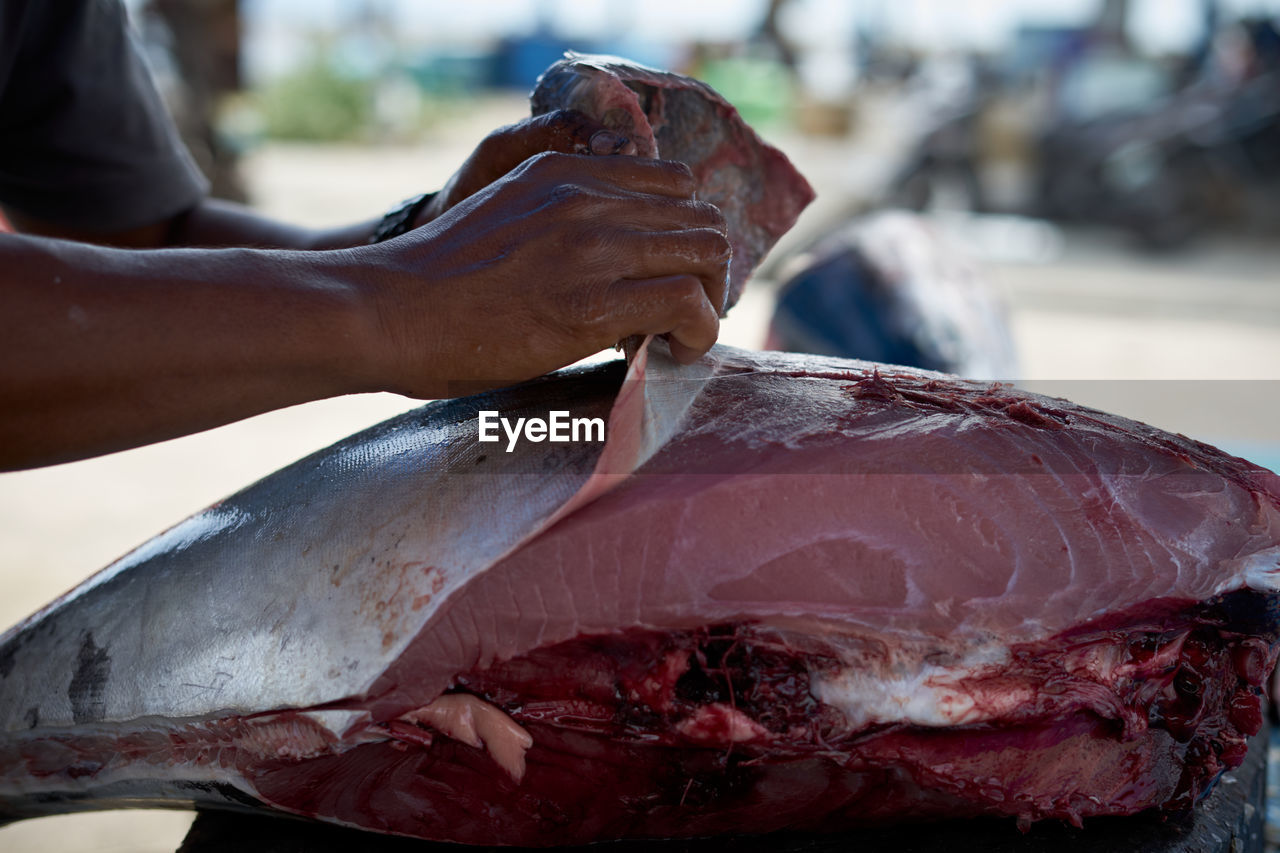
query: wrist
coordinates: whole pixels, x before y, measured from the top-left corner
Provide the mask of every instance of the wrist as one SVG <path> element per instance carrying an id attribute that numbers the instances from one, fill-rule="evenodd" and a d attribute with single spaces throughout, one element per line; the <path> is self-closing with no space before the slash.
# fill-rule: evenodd
<path id="1" fill-rule="evenodd" d="M 361 264 L 357 248 L 288 253 L 266 253 L 269 265 L 295 279 L 297 288 L 306 292 L 297 315 L 291 320 L 281 319 L 286 326 L 300 321 L 305 327 L 285 333 L 315 347 L 306 358 L 314 364 L 318 374 L 329 387 L 323 396 L 386 391 L 381 356 L 381 345 L 384 337 L 377 300 L 377 292 L 367 263 Z"/>
<path id="2" fill-rule="evenodd" d="M 351 333 L 344 366 L 349 380 L 358 392 L 387 392 L 422 398 L 441 396 L 430 367 L 437 364 L 439 355 L 436 351 L 438 336 L 429 325 L 432 318 L 423 316 L 424 306 L 433 304 L 427 294 L 434 286 L 424 263 L 411 270 L 402 269 L 396 251 L 385 245 L 377 244 L 324 253 L 330 277 L 349 294 L 350 323 Z"/>

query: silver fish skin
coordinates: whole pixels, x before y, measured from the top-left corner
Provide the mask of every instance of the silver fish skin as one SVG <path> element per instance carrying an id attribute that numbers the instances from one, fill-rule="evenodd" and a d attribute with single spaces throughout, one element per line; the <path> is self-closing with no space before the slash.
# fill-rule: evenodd
<path id="1" fill-rule="evenodd" d="M 476 442 L 478 411 L 498 410 L 508 417 L 546 417 L 549 411 L 571 407 L 576 416 L 607 417 L 622 372 L 614 366 L 566 373 L 508 390 L 429 405 L 362 432 L 274 474 L 162 533 L 0 637 L 0 744 L 71 731 L 111 732 L 153 725 L 157 731 L 284 709 L 317 709 L 367 690 L 422 627 L 433 606 L 451 594 L 474 560 L 490 563 L 586 484 L 603 446 L 592 443 L 544 445 L 534 458 Z M 192 777 L 176 766 L 170 776 L 110 782 L 90 808 L 111 807 L 114 802 L 222 802 L 229 795 L 211 787 L 207 772 L 192 764 Z M 94 785 L 48 792 L 7 774 L 0 778 L 0 816 L 75 809 Z M 358 714 L 318 710 L 319 718 L 338 737 Z"/>

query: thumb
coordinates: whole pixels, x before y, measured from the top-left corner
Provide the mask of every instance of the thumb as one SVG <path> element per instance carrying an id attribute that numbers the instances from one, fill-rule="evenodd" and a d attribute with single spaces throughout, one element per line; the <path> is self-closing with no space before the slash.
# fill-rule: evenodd
<path id="1" fill-rule="evenodd" d="M 610 128 L 581 112 L 574 110 L 556 110 L 521 122 L 508 128 L 511 135 L 507 143 L 512 146 L 510 154 L 520 157 L 520 162 L 543 151 L 597 155 L 636 154 L 636 144 L 624 134 Z"/>

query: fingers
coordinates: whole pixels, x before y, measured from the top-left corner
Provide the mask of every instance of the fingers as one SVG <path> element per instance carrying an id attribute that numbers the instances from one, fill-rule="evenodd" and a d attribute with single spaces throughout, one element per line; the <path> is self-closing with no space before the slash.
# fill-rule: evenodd
<path id="1" fill-rule="evenodd" d="M 592 149 L 592 138 L 606 129 L 602 124 L 577 111 L 559 110 L 522 121 L 507 128 L 513 139 L 526 149 L 526 157 L 545 151 L 582 154 L 595 153 Z M 603 145 L 607 141 L 602 137 L 600 141 Z"/>
<path id="2" fill-rule="evenodd" d="M 486 155 L 495 162 L 507 164 L 505 171 L 538 154 L 548 152 L 601 155 L 635 153 L 635 144 L 624 136 L 608 129 L 602 124 L 577 111 L 560 110 L 538 116 L 501 128 L 493 133 L 482 143 L 486 149 Z"/>
<path id="3" fill-rule="evenodd" d="M 648 279 L 690 274 L 701 282 L 709 303 L 718 315 L 725 304 L 731 251 L 725 219 L 716 206 L 692 199 L 692 175 L 684 164 L 619 157 L 602 158 L 543 155 L 523 167 L 528 188 L 539 201 L 536 211 L 542 227 L 563 232 L 558 239 L 576 251 L 578 267 L 602 270 L 622 278 Z M 591 179 L 603 173 L 618 180 Z"/>
<path id="4" fill-rule="evenodd" d="M 724 216 L 716 206 L 702 201 L 649 196 L 636 196 L 619 200 L 611 216 L 611 222 L 619 227 L 642 231 L 697 229 L 705 228 L 727 235 L 728 226 Z"/>
<path id="5" fill-rule="evenodd" d="M 628 277 L 646 279 L 673 276 L 691 276 L 699 281 L 709 304 L 717 315 L 722 312 L 728 292 L 728 276 L 732 250 L 724 234 L 712 228 L 691 228 L 683 230 L 657 233 L 631 232 L 619 234 L 614 245 L 620 256 L 616 269 L 627 270 Z"/>
<path id="6" fill-rule="evenodd" d="M 718 313 L 711 303 L 701 281 L 697 277 L 686 275 L 674 275 L 645 279 L 626 279 L 614 281 L 603 296 L 614 306 L 618 324 L 613 331 L 614 341 L 636 334 L 655 334 L 667 336 L 673 356 L 682 363 L 691 363 L 707 352 L 715 343 L 719 330 Z"/>
<path id="7" fill-rule="evenodd" d="M 581 112 L 570 110 L 558 110 L 522 121 L 503 130 L 526 149 L 526 158 L 542 151 L 608 156 L 617 154 L 634 155 L 638 153 L 637 144 L 624 133 L 609 128 Z"/>
<path id="8" fill-rule="evenodd" d="M 719 330 L 719 318 L 728 289 L 728 273 L 731 251 L 724 235 L 713 229 L 691 229 L 680 232 L 651 233 L 633 232 L 617 236 L 615 250 L 625 254 L 631 264 L 617 267 L 627 276 L 590 290 L 591 306 L 586 313 L 601 322 L 604 338 L 612 342 L 637 334 L 667 335 L 673 356 L 684 364 L 696 360 L 715 343 Z"/>
<path id="9" fill-rule="evenodd" d="M 585 175 L 602 182 L 613 184 L 631 191 L 675 198 L 691 199 L 696 192 L 697 184 L 690 168 L 682 162 L 633 157 L 591 157 L 581 166 Z"/>
<path id="10" fill-rule="evenodd" d="M 676 161 L 666 161 L 635 157 L 575 156 L 557 152 L 542 152 L 531 157 L 513 171 L 512 178 L 557 185 L 570 183 L 596 185 L 603 191 L 636 193 L 686 199 L 693 199 L 697 186 L 693 174 L 686 164 Z"/>

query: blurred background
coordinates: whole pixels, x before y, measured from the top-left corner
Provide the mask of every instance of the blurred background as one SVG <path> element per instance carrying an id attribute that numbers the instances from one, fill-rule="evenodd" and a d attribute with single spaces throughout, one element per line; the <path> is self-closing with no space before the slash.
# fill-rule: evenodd
<path id="1" fill-rule="evenodd" d="M 133 0 L 129 4 L 162 91 L 215 192 L 303 225 L 332 225 L 376 217 L 404 197 L 439 187 L 488 131 L 528 115 L 527 95 L 538 74 L 566 50 L 613 53 L 708 80 L 809 178 L 819 198 L 772 254 L 723 328 L 722 341 L 907 363 L 1021 385 L 1134 417 L 1280 469 L 1280 34 L 1280 0 L 650 0 L 642 4 L 595 0 Z M 9 626 L 152 534 L 287 463 L 417 402 L 369 394 L 301 406 L 186 438 L 95 460 L 0 476 L 0 627 Z M 191 820 L 183 813 L 115 813 L 29 821 L 0 829 L 3 850 L 172 851 Z"/>

